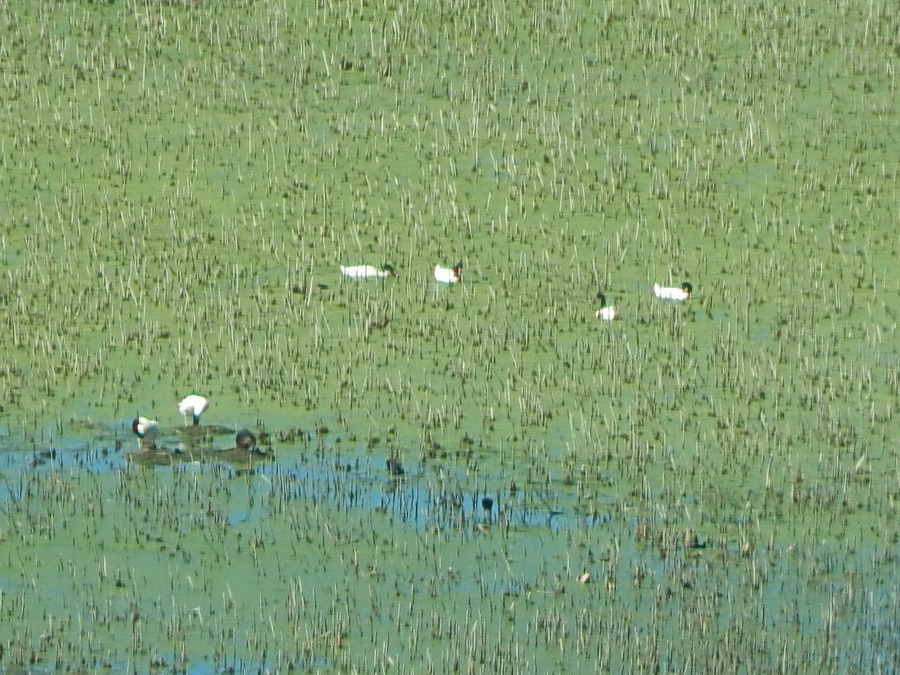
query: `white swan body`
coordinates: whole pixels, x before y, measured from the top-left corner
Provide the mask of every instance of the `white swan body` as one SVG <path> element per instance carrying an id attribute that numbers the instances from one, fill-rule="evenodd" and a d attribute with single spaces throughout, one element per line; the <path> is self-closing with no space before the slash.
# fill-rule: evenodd
<path id="1" fill-rule="evenodd" d="M 451 284 L 461 282 L 462 263 L 458 263 L 455 267 L 451 268 L 442 267 L 441 265 L 436 265 L 434 271 L 434 277 L 438 282 Z"/>
<path id="2" fill-rule="evenodd" d="M 595 317 L 605 321 L 611 321 L 617 319 L 619 316 L 618 308 L 613 305 L 607 305 L 605 296 L 602 292 L 598 292 L 596 297 L 601 306 L 595 313 Z"/>
<path id="3" fill-rule="evenodd" d="M 653 289 L 654 295 L 659 298 L 672 300 L 683 301 L 689 299 L 692 293 L 692 285 L 687 282 L 683 282 L 680 287 L 664 287 L 654 284 Z"/>
<path id="4" fill-rule="evenodd" d="M 613 306 L 605 306 L 595 311 L 595 316 L 601 320 L 610 321 L 617 319 L 619 315 L 617 307 Z"/>
<path id="5" fill-rule="evenodd" d="M 139 440 L 139 448 L 155 449 L 155 440 L 159 433 L 160 429 L 158 423 L 154 420 L 139 416 L 132 421 L 132 429 Z"/>
<path id="6" fill-rule="evenodd" d="M 340 270 L 343 275 L 352 278 L 382 278 L 390 276 L 397 276 L 395 269 L 390 265 L 386 264 L 379 268 L 371 265 L 341 266 Z"/>
<path id="7" fill-rule="evenodd" d="M 201 414 L 209 408 L 209 401 L 204 397 L 192 394 L 183 399 L 179 405 L 179 412 L 185 417 L 192 416 L 194 426 L 199 424 L 199 419 Z"/>

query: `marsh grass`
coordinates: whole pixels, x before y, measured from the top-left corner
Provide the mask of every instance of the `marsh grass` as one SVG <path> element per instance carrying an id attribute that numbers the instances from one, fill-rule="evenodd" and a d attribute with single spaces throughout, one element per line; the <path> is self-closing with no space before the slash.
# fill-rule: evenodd
<path id="1" fill-rule="evenodd" d="M 896 410 L 900 378 L 896 312 L 898 236 L 896 80 L 898 19 L 886 4 L 787 7 L 773 2 L 717 7 L 663 3 L 479 6 L 419 1 L 403 5 L 243 3 L 33 3 L 8 14 L 0 51 L 3 302 L 0 571 L 4 668 L 254 669 L 575 671 L 584 670 L 878 670 L 896 662 Z M 179 445 L 177 400 L 195 390 L 211 397 L 210 424 L 270 429 L 276 461 L 247 470 L 216 460 L 143 470 L 123 460 L 133 441 L 125 421 L 140 413 L 160 420 L 170 446 Z M 348 284 L 338 265 L 388 262 L 399 269 L 397 279 Z M 693 282 L 695 298 L 677 306 L 650 297 L 651 283 Z M 620 322 L 596 322 L 592 300 L 599 287 L 621 308 Z M 433 266 L 464 262 L 464 283 L 437 287 Z M 384 467 L 387 456 L 402 456 L 406 474 L 393 480 Z M 485 493 L 497 498 L 489 521 L 479 503 Z"/>

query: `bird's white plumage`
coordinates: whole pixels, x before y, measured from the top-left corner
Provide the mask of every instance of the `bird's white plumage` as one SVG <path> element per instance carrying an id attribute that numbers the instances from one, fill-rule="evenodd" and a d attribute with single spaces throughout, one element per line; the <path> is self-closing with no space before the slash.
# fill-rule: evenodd
<path id="1" fill-rule="evenodd" d="M 653 284 L 653 292 L 656 297 L 663 299 L 682 301 L 689 299 L 692 293 L 692 287 L 690 283 L 685 282 L 679 287 L 664 287 L 657 284 Z"/>
<path id="2" fill-rule="evenodd" d="M 462 265 L 459 264 L 452 268 L 447 268 L 440 265 L 436 265 L 434 271 L 434 277 L 438 282 L 451 284 L 460 282 L 461 280 Z"/>
<path id="3" fill-rule="evenodd" d="M 358 265 L 356 266 L 341 266 L 340 270 L 343 275 L 352 278 L 382 278 L 390 276 L 397 276 L 396 272 L 392 266 L 384 264 L 381 268 L 370 265 Z"/>
<path id="4" fill-rule="evenodd" d="M 606 306 L 602 307 L 595 312 L 595 316 L 601 320 L 610 321 L 617 319 L 619 315 L 618 310 L 615 306 Z"/>
<path id="5" fill-rule="evenodd" d="M 192 416 L 194 424 L 198 424 L 200 415 L 209 408 L 209 401 L 204 397 L 192 394 L 184 398 L 179 405 L 179 411 L 184 417 Z"/>
<path id="6" fill-rule="evenodd" d="M 602 292 L 598 292 L 596 297 L 601 307 L 595 312 L 595 317 L 605 321 L 611 321 L 617 319 L 619 316 L 618 308 L 613 305 L 607 305 L 605 296 Z"/>
<path id="7" fill-rule="evenodd" d="M 132 429 L 139 440 L 139 447 L 155 449 L 155 440 L 159 434 L 160 428 L 156 421 L 145 417 L 140 416 L 135 418 L 132 423 Z"/>

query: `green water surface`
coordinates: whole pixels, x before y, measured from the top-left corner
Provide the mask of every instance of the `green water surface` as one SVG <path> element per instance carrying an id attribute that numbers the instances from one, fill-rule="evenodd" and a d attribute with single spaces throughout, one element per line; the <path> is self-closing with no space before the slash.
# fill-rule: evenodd
<path id="1" fill-rule="evenodd" d="M 896 75 L 900 59 L 900 18 L 890 3 L 465 2 L 39 2 L 0 5 L 0 293 L 3 339 L 0 349 L 0 667 L 8 671 L 98 670 L 443 672 L 886 671 L 897 665 L 898 446 L 900 150 Z M 271 457 L 249 466 L 212 460 L 179 432 L 178 400 L 193 392 L 211 398 L 204 423 L 267 432 Z M 160 421 L 164 450 L 181 452 L 175 464 L 146 468 L 131 462 L 131 419 L 139 413 Z M 339 265 L 396 266 L 399 278 L 343 280 Z M 692 300 L 675 304 L 652 297 L 652 283 L 694 285 Z M 431 270 L 461 261 L 463 283 L 439 286 Z M 620 308 L 620 321 L 595 319 L 597 290 Z M 203 441 L 205 451 L 234 445 L 224 433 Z M 406 475 L 389 477 L 386 458 L 401 458 Z"/>

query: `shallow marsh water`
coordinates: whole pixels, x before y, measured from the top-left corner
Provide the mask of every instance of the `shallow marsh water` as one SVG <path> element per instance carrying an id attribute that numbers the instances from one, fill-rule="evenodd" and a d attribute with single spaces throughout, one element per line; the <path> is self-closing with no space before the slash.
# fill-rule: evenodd
<path id="1" fill-rule="evenodd" d="M 897 663 L 897 547 L 898 255 L 898 18 L 888 4 L 712 7 L 632 3 L 490 6 L 421 2 L 403 5 L 252 3 L 37 3 L 4 11 L 2 145 L 3 379 L 0 553 L 0 661 L 4 668 L 221 671 L 271 669 L 548 672 L 686 670 L 880 670 Z M 153 468 L 129 465 L 130 419 L 138 412 L 161 421 L 164 448 L 185 448 L 176 401 L 192 391 L 210 396 L 209 424 L 268 431 L 275 457 L 250 468 L 206 460 Z M 340 279 L 340 263 L 397 266 L 400 278 L 361 282 Z M 696 297 L 680 306 L 655 301 L 649 284 L 692 280 Z M 621 309 L 622 321 L 598 323 L 592 302 L 599 288 Z M 463 284 L 438 287 L 430 270 L 462 260 Z M 401 457 L 407 474 L 392 480 L 384 466 L 388 456 Z"/>

